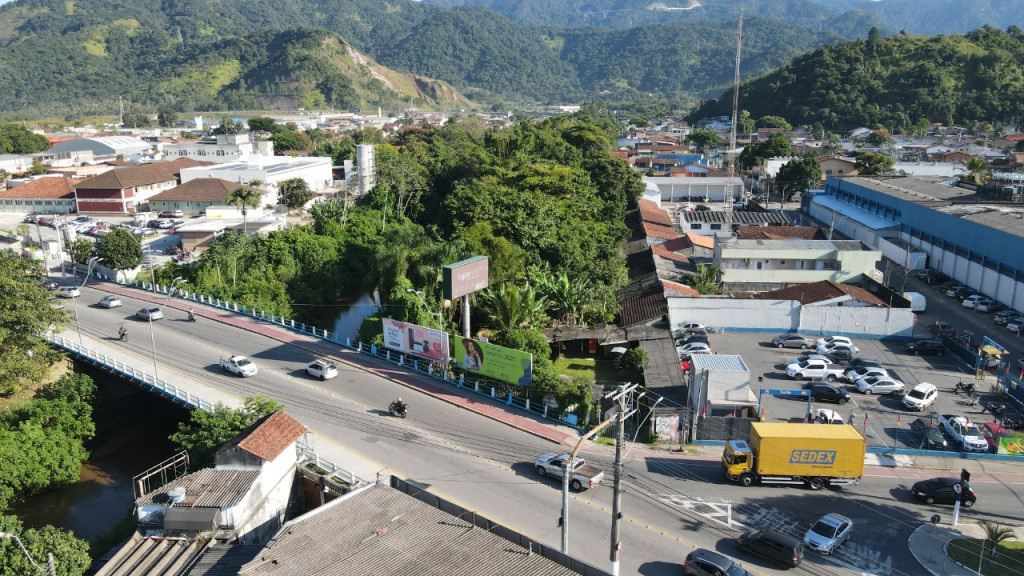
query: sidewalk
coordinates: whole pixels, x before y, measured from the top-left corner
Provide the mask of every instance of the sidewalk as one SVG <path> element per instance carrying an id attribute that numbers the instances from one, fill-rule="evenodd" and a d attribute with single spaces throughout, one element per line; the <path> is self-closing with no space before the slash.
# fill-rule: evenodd
<path id="1" fill-rule="evenodd" d="M 908 541 L 908 547 L 911 553 L 926 570 L 934 576 L 977 576 L 976 567 L 972 568 L 963 566 L 956 562 L 946 554 L 945 550 L 949 541 L 962 537 L 979 539 L 984 537 L 985 533 L 984 529 L 976 523 L 960 523 L 954 528 L 946 525 L 926 524 L 919 527 L 910 537 Z M 1015 531 L 1017 535 L 1024 533 L 1024 529 L 1017 527 Z"/>

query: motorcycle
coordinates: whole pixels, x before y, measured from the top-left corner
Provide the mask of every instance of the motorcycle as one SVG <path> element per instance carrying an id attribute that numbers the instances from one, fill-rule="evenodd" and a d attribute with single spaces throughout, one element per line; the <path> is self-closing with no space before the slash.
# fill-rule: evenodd
<path id="1" fill-rule="evenodd" d="M 127 331 L 123 328 L 121 328 L 118 333 L 120 340 L 123 341 L 127 342 L 128 338 L 128 336 Z"/>
<path id="2" fill-rule="evenodd" d="M 396 415 L 406 419 L 408 406 L 406 403 L 395 401 L 390 404 L 389 408 L 389 412 L 392 416 Z"/>
<path id="3" fill-rule="evenodd" d="M 969 396 L 973 395 L 975 391 L 975 387 L 973 383 L 968 383 L 966 384 L 961 381 L 960 380 L 954 389 L 954 393 L 958 394 L 958 396 L 962 392 L 966 392 Z"/>
<path id="4" fill-rule="evenodd" d="M 985 407 L 992 415 L 997 416 L 1002 415 L 1006 408 L 1006 405 L 1001 403 L 990 403 Z"/>
<path id="5" fill-rule="evenodd" d="M 196 322 L 196 316 L 194 312 L 190 310 L 188 313 L 188 318 L 187 316 L 188 321 L 192 322 Z"/>

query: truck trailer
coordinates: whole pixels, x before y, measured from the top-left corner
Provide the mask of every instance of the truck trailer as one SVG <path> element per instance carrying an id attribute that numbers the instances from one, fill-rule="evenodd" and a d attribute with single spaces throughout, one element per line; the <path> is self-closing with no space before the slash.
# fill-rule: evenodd
<path id="1" fill-rule="evenodd" d="M 732 440 L 727 443 L 723 453 L 722 461 L 726 477 L 745 486 L 752 486 L 755 482 L 763 484 L 804 484 L 815 491 L 825 486 L 858 485 L 863 474 L 866 445 L 866 438 L 852 425 L 822 426 L 811 423 L 776 423 L 754 422 L 751 426 L 748 440 Z"/>

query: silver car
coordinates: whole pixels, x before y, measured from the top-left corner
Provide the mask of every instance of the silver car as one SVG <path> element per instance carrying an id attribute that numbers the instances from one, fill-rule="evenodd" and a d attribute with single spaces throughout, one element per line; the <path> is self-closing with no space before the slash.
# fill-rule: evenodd
<path id="1" fill-rule="evenodd" d="M 906 385 L 902 382 L 886 376 L 870 376 L 868 377 L 859 379 L 855 384 L 859 392 L 869 395 L 874 394 L 903 394 Z"/>
<path id="2" fill-rule="evenodd" d="M 807 349 L 815 346 L 815 340 L 807 336 L 800 334 L 782 334 L 772 339 L 772 345 L 778 348 L 794 348 Z"/>
<path id="3" fill-rule="evenodd" d="M 163 318 L 163 314 L 161 308 L 153 306 L 151 307 L 146 307 L 139 310 L 136 314 L 136 318 L 143 320 L 151 321 L 161 319 Z"/>

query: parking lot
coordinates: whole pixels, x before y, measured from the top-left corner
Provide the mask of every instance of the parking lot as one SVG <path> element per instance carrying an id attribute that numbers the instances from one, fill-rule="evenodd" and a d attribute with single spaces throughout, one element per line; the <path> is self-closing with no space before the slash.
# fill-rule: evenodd
<path id="1" fill-rule="evenodd" d="M 920 383 L 932 383 L 938 388 L 938 395 L 933 405 L 919 412 L 903 407 L 901 395 L 869 395 L 858 392 L 852 383 L 840 380 L 835 384 L 849 392 L 850 401 L 842 405 L 817 401 L 809 403 L 814 413 L 819 408 L 829 408 L 864 432 L 870 446 L 909 449 L 930 449 L 921 432 L 913 432 L 909 429 L 915 419 L 922 418 L 926 424 L 938 426 L 938 414 L 950 414 L 968 417 L 972 423 L 981 424 L 995 421 L 995 417 L 983 408 L 993 402 L 1005 403 L 1008 407 L 1003 416 L 1020 421 L 1021 412 L 1009 398 L 995 396 L 992 389 L 996 381 L 994 370 L 987 372 L 984 379 L 975 379 L 975 372 L 948 352 L 940 356 L 913 355 L 904 351 L 908 342 L 853 339 L 860 351 L 858 356 L 878 359 L 891 376 L 905 383 L 907 393 Z M 750 370 L 752 388 L 756 394 L 762 389 L 800 390 L 806 382 L 793 380 L 786 373 L 786 365 L 802 353 L 815 351 L 772 347 L 771 340 L 779 333 L 759 333 L 727 332 L 711 335 L 711 344 L 716 354 L 740 354 Z M 962 307 L 956 299 L 939 295 L 937 289 L 913 278 L 908 281 L 907 291 L 914 290 L 927 296 L 927 311 L 918 314 L 919 321 L 915 329 L 915 339 L 935 338 L 927 327 L 939 318 L 950 323 L 954 330 L 970 330 L 978 340 L 986 334 L 1010 351 L 1007 360 L 1013 371 L 1024 347 L 1018 336 L 993 323 L 991 313 L 981 313 Z M 807 398 L 760 395 L 765 421 L 804 421 L 809 411 Z M 976 385 L 977 397 L 973 406 L 967 394 L 956 394 L 954 390 L 960 381 Z M 949 449 L 958 450 L 960 446 L 947 436 Z"/>

